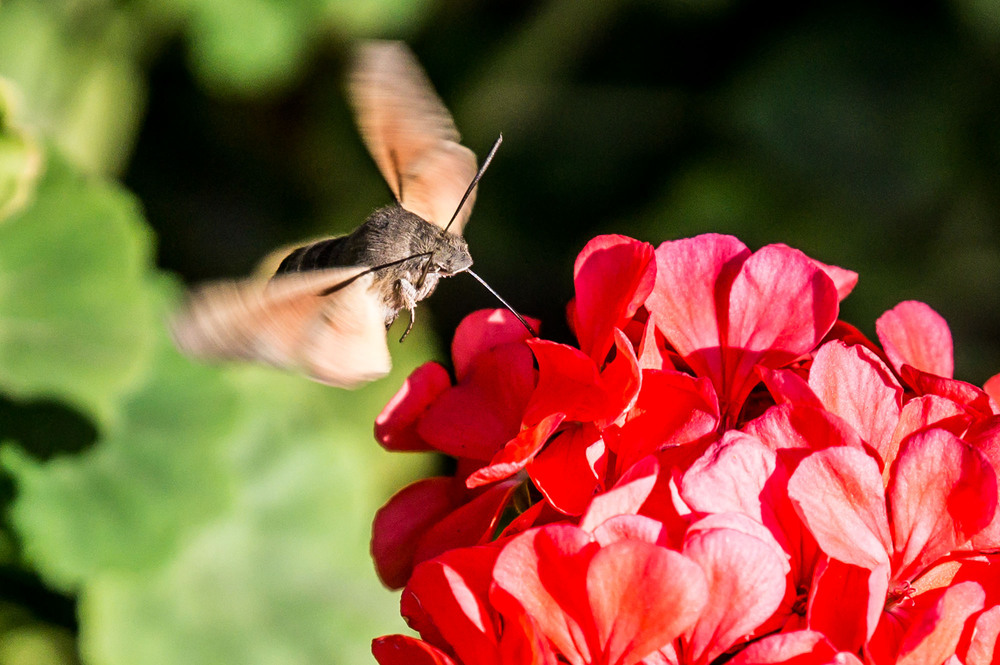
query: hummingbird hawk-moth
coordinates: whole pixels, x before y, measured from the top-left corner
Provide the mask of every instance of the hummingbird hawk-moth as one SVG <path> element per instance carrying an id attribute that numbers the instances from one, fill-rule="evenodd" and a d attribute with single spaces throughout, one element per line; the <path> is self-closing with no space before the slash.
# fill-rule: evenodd
<path id="1" fill-rule="evenodd" d="M 376 210 L 352 233 L 299 247 L 284 257 L 273 276 L 209 284 L 193 291 L 171 324 L 176 346 L 188 355 L 206 359 L 248 359 L 301 371 L 314 380 L 340 387 L 354 387 L 386 375 L 392 367 L 387 345 L 387 329 L 403 309 L 408 311 L 412 328 L 416 304 L 431 295 L 441 278 L 471 271 L 472 259 L 462 233 L 474 203 L 476 183 L 499 145 L 499 138 L 480 170 L 473 152 L 462 144 L 453 120 L 409 49 L 399 42 L 367 42 L 359 47 L 349 79 L 349 93 L 362 139 L 395 198 L 394 204 Z"/>

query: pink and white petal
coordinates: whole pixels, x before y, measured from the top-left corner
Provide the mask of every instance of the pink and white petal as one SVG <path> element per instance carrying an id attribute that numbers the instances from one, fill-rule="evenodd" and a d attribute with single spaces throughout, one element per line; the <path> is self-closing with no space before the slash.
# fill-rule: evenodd
<path id="1" fill-rule="evenodd" d="M 733 282 L 730 292 L 728 314 L 724 328 L 723 343 L 728 352 L 725 359 L 726 389 L 718 391 L 729 412 L 737 411 L 757 379 L 754 368 L 758 364 L 772 368 L 780 367 L 815 348 L 836 321 L 839 306 L 836 290 L 832 280 L 802 252 L 781 246 L 766 246 L 757 251 L 745 261 Z"/>
<path id="2" fill-rule="evenodd" d="M 660 468 L 655 457 L 649 456 L 637 463 L 624 474 L 612 489 L 593 497 L 579 524 L 580 528 L 591 532 L 604 521 L 619 515 L 637 514 L 639 510 L 652 492 L 660 472 Z"/>
<path id="3" fill-rule="evenodd" d="M 729 290 L 736 273 L 751 253 L 736 237 L 706 233 L 694 238 L 664 242 L 656 250 L 656 285 L 645 303 L 656 326 L 697 375 L 710 378 L 716 386 L 722 383 L 721 348 L 723 344 L 719 307 L 727 301 Z"/>
<path id="4" fill-rule="evenodd" d="M 776 454 L 754 437 L 730 429 L 721 439 L 710 446 L 706 451 L 683 475 L 679 489 L 684 501 L 695 511 L 707 513 L 739 512 L 763 523 L 763 488 L 776 470 Z"/>
<path id="5" fill-rule="evenodd" d="M 789 480 L 788 492 L 798 512 L 823 551 L 828 555 L 841 561 L 872 570 L 888 564 L 892 544 L 880 470 L 875 460 L 863 451 L 849 447 L 836 447 L 815 452 L 801 461 Z"/>
<path id="6" fill-rule="evenodd" d="M 810 387 L 807 380 L 794 371 L 787 369 L 771 369 L 758 365 L 755 369 L 777 405 L 788 403 L 800 404 L 817 408 L 822 408 L 822 404 Z"/>
<path id="7" fill-rule="evenodd" d="M 457 382 L 463 382 L 474 359 L 480 354 L 500 346 L 527 340 L 532 337 L 514 315 L 506 309 L 488 309 L 475 311 L 464 318 L 456 328 L 452 343 L 451 351 Z M 539 328 L 540 320 L 524 317 L 537 333 Z"/>
<path id="8" fill-rule="evenodd" d="M 606 546 L 612 543 L 628 540 L 638 540 L 662 546 L 666 545 L 667 532 L 663 523 L 648 517 L 637 515 L 619 515 L 602 522 L 593 532 L 593 538 L 602 546 Z"/>
<path id="9" fill-rule="evenodd" d="M 604 359 L 613 342 L 612 330 L 622 328 L 644 302 L 654 286 L 656 274 L 653 246 L 621 235 L 605 235 L 596 237 L 587 244 L 578 256 L 574 266 L 575 306 L 575 330 L 581 349 L 599 364 L 603 364 Z"/>
<path id="10" fill-rule="evenodd" d="M 496 585 L 518 601 L 537 624 L 539 629 L 571 665 L 585 665 L 594 661 L 600 653 L 600 646 L 596 640 L 596 628 L 590 612 L 586 583 L 591 560 L 599 548 L 588 533 L 573 526 L 558 524 L 532 530 L 515 537 L 506 544 L 498 557 L 493 574 Z"/>
<path id="11" fill-rule="evenodd" d="M 380 665 L 458 665 L 451 657 L 439 649 L 423 641 L 411 636 L 397 634 L 376 638 L 372 643 L 372 654 Z"/>
<path id="12" fill-rule="evenodd" d="M 887 481 L 890 468 L 898 453 L 898 447 L 903 440 L 916 432 L 934 427 L 944 429 L 961 437 L 973 420 L 970 415 L 959 405 L 949 399 L 935 395 L 924 395 L 908 400 L 903 406 L 897 426 L 893 434 L 892 442 L 886 455 L 884 475 Z"/>
<path id="13" fill-rule="evenodd" d="M 800 630 L 771 635 L 751 644 L 740 652 L 730 661 L 730 665 L 831 665 L 836 662 L 838 652 L 822 633 L 809 630 Z M 853 662 L 861 663 L 855 658 Z"/>
<path id="14" fill-rule="evenodd" d="M 835 340 L 822 346 L 815 356 L 810 373 L 809 384 L 827 410 L 848 422 L 857 432 L 879 455 L 882 462 L 890 448 L 892 436 L 899 419 L 903 392 L 890 371 L 877 356 L 862 346 L 847 347 Z"/>
<path id="15" fill-rule="evenodd" d="M 918 616 L 916 621 L 909 626 L 904 636 L 897 655 L 896 665 L 937 665 L 944 662 L 949 656 L 954 655 L 969 616 L 983 609 L 984 593 L 981 587 L 975 582 L 964 582 L 944 589 L 937 601 Z"/>
<path id="16" fill-rule="evenodd" d="M 947 378 L 953 377 L 953 343 L 950 331 L 944 318 L 924 303 L 916 301 L 904 301 L 881 316 L 876 322 L 876 333 L 895 371 L 900 372 L 902 365 L 907 364 L 919 370 Z"/>
<path id="17" fill-rule="evenodd" d="M 751 633 L 774 613 L 785 595 L 787 566 L 772 539 L 768 542 L 733 529 L 719 528 L 694 532 L 685 541 L 683 553 L 702 567 L 708 586 L 708 600 L 693 626 L 685 635 L 686 651 L 691 665 L 699 665 L 708 663 L 740 642 L 742 637 Z"/>
<path id="18" fill-rule="evenodd" d="M 704 575 L 698 565 L 677 552 L 639 540 L 627 540 L 610 544 L 596 552 L 587 571 L 587 593 L 602 650 L 601 662 L 632 665 L 674 640 L 696 620 L 706 603 L 707 593 Z"/>
<path id="19" fill-rule="evenodd" d="M 998 647 L 1000 643 L 1000 606 L 994 606 L 982 612 L 976 619 L 974 630 L 964 656 L 964 665 L 991 665 L 996 662 L 1000 654 Z"/>
<path id="20" fill-rule="evenodd" d="M 375 437 L 386 450 L 399 451 L 430 451 L 432 447 L 417 434 L 417 424 L 429 406 L 436 400 L 439 395 L 451 386 L 451 379 L 443 366 L 434 362 L 429 362 L 420 366 L 409 375 L 400 389 L 375 419 Z"/>
<path id="21" fill-rule="evenodd" d="M 966 545 L 967 541 L 992 522 L 997 506 L 997 478 L 992 466 L 982 453 L 945 430 L 931 429 L 914 434 L 902 444 L 888 489 L 895 546 L 894 566 L 896 580 L 910 580 L 936 560 Z"/>
<path id="22" fill-rule="evenodd" d="M 846 421 L 823 409 L 803 404 L 779 404 L 769 409 L 763 414 L 743 427 L 744 432 L 756 438 L 773 451 L 793 449 L 812 451 L 839 446 L 846 446 L 863 449 L 864 445 L 859 435 Z"/>

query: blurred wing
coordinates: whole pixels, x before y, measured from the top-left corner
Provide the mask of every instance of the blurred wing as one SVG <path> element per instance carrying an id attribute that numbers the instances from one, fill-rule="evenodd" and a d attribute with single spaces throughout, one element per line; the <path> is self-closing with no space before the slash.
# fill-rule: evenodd
<path id="1" fill-rule="evenodd" d="M 179 349 L 189 355 L 206 359 L 244 359 L 261 361 L 275 366 L 302 371 L 317 381 L 340 387 L 353 387 L 386 375 L 391 366 L 386 340 L 383 311 L 378 294 L 372 288 L 374 275 L 366 274 L 331 294 L 323 293 L 364 272 L 365 267 L 350 267 L 290 274 L 268 281 L 253 279 L 241 282 L 219 282 L 194 291 L 172 323 L 173 337 Z"/>
<path id="2" fill-rule="evenodd" d="M 350 94 L 362 137 L 377 166 L 403 208 L 442 228 L 447 225 L 477 172 L 476 158 L 473 152 L 459 143 L 460 137 L 450 114 L 433 89 L 429 80 L 408 48 L 403 43 L 372 41 L 360 45 L 350 80 Z M 449 230 L 460 235 L 471 213 L 475 195 L 473 191 Z"/>

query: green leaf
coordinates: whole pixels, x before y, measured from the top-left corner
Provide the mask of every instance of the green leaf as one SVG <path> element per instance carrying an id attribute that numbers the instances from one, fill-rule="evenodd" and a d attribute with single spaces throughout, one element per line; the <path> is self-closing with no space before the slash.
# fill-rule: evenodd
<path id="1" fill-rule="evenodd" d="M 54 152 L 49 156 L 46 171 L 39 183 L 34 204 L 0 225 L 0 388 L 20 398 L 55 396 L 77 406 L 101 422 L 113 418 L 118 398 L 132 384 L 148 360 L 153 323 L 146 283 L 151 241 L 134 198 L 116 186 L 79 177 Z"/>

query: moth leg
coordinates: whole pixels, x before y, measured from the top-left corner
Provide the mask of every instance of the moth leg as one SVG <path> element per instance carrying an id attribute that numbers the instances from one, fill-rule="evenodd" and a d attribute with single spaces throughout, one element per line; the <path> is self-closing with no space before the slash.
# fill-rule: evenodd
<path id="1" fill-rule="evenodd" d="M 409 322 L 407 327 L 399 341 L 402 342 L 408 335 L 414 326 L 415 320 L 415 310 L 417 302 L 420 298 L 417 288 L 406 278 L 402 278 L 397 282 L 400 299 L 403 303 L 403 307 L 409 311 Z"/>

